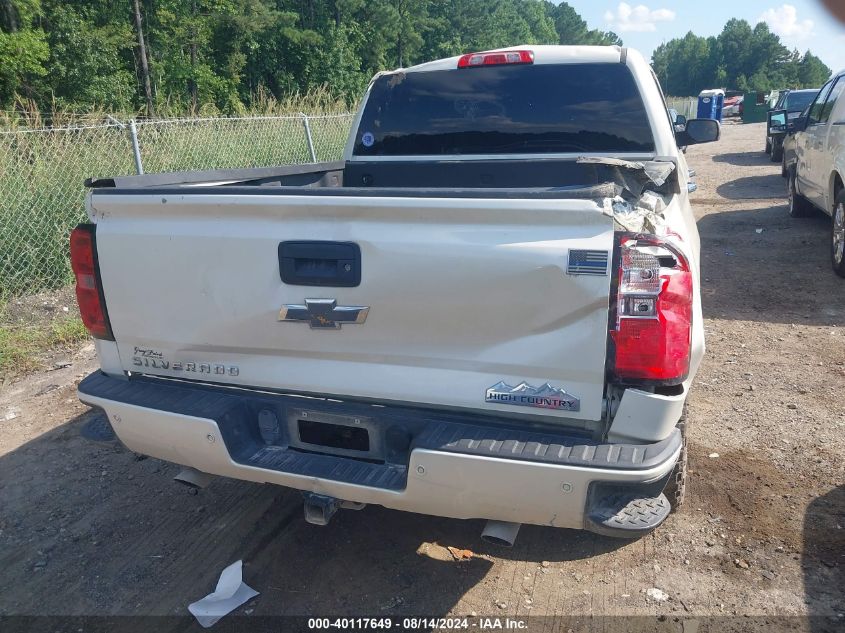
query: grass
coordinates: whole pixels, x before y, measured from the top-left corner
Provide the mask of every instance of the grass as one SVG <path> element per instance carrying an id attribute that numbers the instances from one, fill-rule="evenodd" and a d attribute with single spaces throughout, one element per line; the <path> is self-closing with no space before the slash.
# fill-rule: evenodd
<path id="1" fill-rule="evenodd" d="M 79 317 L 65 317 L 55 321 L 46 327 L 13 325 L 6 324 L 0 325 L 0 381 L 39 369 L 43 364 L 43 359 L 46 354 L 58 348 L 64 348 L 80 342 L 88 338 L 88 333 Z"/>

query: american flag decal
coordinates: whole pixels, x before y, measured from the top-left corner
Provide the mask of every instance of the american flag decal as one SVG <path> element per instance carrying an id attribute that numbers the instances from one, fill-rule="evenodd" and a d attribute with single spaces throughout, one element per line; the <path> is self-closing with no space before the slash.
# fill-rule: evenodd
<path id="1" fill-rule="evenodd" d="M 607 275 L 608 255 L 608 251 L 598 250 L 584 250 L 570 249 L 569 254 L 567 270 L 567 274 L 574 275 Z"/>

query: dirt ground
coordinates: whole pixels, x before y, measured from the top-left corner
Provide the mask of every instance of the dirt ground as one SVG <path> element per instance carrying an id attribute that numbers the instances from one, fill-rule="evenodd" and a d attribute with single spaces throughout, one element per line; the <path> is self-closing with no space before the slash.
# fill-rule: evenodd
<path id="1" fill-rule="evenodd" d="M 764 125 L 725 125 L 721 142 L 690 148 L 687 161 L 698 174 L 699 191 L 693 195 L 702 243 L 703 295 L 708 352 L 691 394 L 691 496 L 686 507 L 649 536 L 630 543 L 583 532 L 524 526 L 514 549 L 497 549 L 479 540 L 483 521 L 459 521 L 396 512 L 377 507 L 340 512 L 326 528 L 304 523 L 300 495 L 296 491 L 219 479 L 197 494 L 173 482 L 176 466 L 132 454 L 115 443 L 95 443 L 81 438 L 80 429 L 94 414 L 76 400 L 75 384 L 97 366 L 92 345 L 87 343 L 46 370 L 0 387 L 0 614 L 106 615 L 125 614 L 185 615 L 187 605 L 212 591 L 222 568 L 243 558 L 245 580 L 261 594 L 230 616 L 249 629 L 249 617 L 273 615 L 471 615 L 527 618 L 532 630 L 570 630 L 567 617 L 595 615 L 642 615 L 692 631 L 702 622 L 720 622 L 719 628 L 774 627 L 788 623 L 804 630 L 845 630 L 845 282 L 832 274 L 828 260 L 829 218 L 791 219 L 787 214 L 780 168 L 763 153 Z M 476 555 L 469 561 L 455 562 L 446 546 L 471 549 Z M 196 627 L 186 620 L 167 621 L 172 629 Z M 828 616 L 822 624 L 790 616 Z M 605 620 L 591 630 L 612 630 Z"/>

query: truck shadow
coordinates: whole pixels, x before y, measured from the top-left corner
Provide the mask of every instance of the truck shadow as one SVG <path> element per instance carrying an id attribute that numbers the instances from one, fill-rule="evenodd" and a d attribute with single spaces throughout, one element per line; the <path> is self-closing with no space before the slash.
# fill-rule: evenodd
<path id="1" fill-rule="evenodd" d="M 788 508 L 784 493 L 795 485 L 795 476 L 755 450 L 725 450 L 718 459 L 708 459 L 709 447 L 692 442 L 690 456 L 693 477 L 690 482 L 690 506 L 704 508 L 712 526 L 728 526 L 743 538 L 746 549 L 739 557 L 748 556 L 752 563 L 750 571 L 740 569 L 731 562 L 741 549 L 727 556 L 719 556 L 722 573 L 741 579 L 741 585 L 772 596 L 783 593 L 784 583 L 803 582 L 803 592 L 796 585 L 794 592 L 802 597 L 805 605 L 800 618 L 782 611 L 764 627 L 765 619 L 753 617 L 745 618 L 747 625 L 736 630 L 757 630 L 832 632 L 842 629 L 841 614 L 845 591 L 845 486 L 834 487 L 825 494 L 810 501 L 803 513 L 794 506 Z M 814 453 L 809 450 L 805 461 L 812 464 Z M 800 576 L 791 576 L 791 569 L 798 571 L 799 562 L 794 561 L 800 561 Z M 823 453 L 825 458 L 835 458 L 835 452 Z"/>
<path id="2" fill-rule="evenodd" d="M 779 323 L 800 323 L 820 325 L 845 325 L 845 284 L 831 270 L 829 255 L 830 218 L 819 212 L 811 217 L 797 219 L 789 217 L 785 203 L 748 210 L 727 210 L 708 214 L 698 220 L 701 245 L 702 302 L 705 317 Z"/>
<path id="3" fill-rule="evenodd" d="M 786 180 L 777 173 L 763 175 L 743 177 L 719 185 L 716 190 L 719 195 L 729 200 L 743 200 L 770 199 L 774 198 L 785 199 L 787 194 L 786 185 Z"/>
<path id="4" fill-rule="evenodd" d="M 845 593 L 845 521 L 845 486 L 837 486 L 826 494 L 815 499 L 809 504 L 804 519 L 802 568 L 804 576 L 804 591 L 808 601 L 808 610 L 811 616 L 810 631 L 832 631 L 842 626 L 841 614 Z"/>
<path id="5" fill-rule="evenodd" d="M 768 154 L 764 153 L 763 149 L 765 142 L 765 136 L 761 136 L 760 149 L 761 150 L 757 151 L 726 153 L 713 156 L 712 161 L 718 163 L 725 163 L 736 166 L 756 166 L 771 165 L 772 163 Z"/>
<path id="6" fill-rule="evenodd" d="M 105 615 L 187 615 L 186 605 L 212 592 L 222 568 L 237 560 L 244 560 L 244 580 L 261 594 L 235 613 L 262 616 L 295 615 L 397 616 L 410 614 L 443 615 L 455 609 L 489 614 L 496 605 L 467 603 L 467 591 L 487 578 L 496 558 L 514 559 L 530 573 L 546 573 L 539 562 L 590 558 L 628 543 L 571 530 L 524 526 L 513 550 L 490 547 L 480 540 L 483 520 L 461 521 L 397 512 L 371 506 L 359 511 L 341 510 L 326 527 L 311 526 L 303 520 L 302 499 L 298 491 L 219 478 L 197 493 L 172 481 L 179 467 L 133 454 L 116 442 L 92 442 L 79 436 L 82 426 L 100 414 L 91 410 L 0 457 L 0 532 L 7 546 L 0 550 L 2 614 Z M 447 546 L 474 551 L 471 560 L 456 562 Z M 184 628 L 186 621 L 177 619 L 172 626 Z M 509 584 L 501 593 L 508 600 Z"/>

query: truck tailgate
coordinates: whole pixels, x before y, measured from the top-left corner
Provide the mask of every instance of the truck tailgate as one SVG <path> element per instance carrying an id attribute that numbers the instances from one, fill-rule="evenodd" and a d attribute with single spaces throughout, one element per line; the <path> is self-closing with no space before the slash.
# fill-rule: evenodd
<path id="1" fill-rule="evenodd" d="M 589 199 L 373 197 L 367 196 L 277 195 L 265 189 L 254 194 L 230 193 L 224 188 L 181 188 L 157 193 L 127 190 L 95 191 L 90 198 L 90 215 L 97 225 L 97 249 L 107 309 L 125 371 L 311 394 L 331 395 L 583 420 L 599 420 L 602 413 L 613 224 L 597 202 Z M 295 285 L 281 281 L 279 244 L 292 241 L 354 242 L 360 249 L 360 285 L 348 287 Z M 332 307 L 353 309 L 343 315 Z"/>

